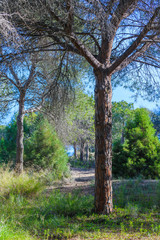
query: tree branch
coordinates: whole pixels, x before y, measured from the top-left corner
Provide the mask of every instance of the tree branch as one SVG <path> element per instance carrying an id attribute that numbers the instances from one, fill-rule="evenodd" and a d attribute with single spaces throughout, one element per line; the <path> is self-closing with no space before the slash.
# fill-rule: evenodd
<path id="1" fill-rule="evenodd" d="M 95 43 L 95 44 L 98 48 L 99 52 L 101 51 L 101 48 L 97 39 L 96 40 L 96 36 L 95 38 L 94 35 L 88 32 L 75 32 L 76 35 L 80 35 L 89 36 L 92 38 Z"/>
<path id="2" fill-rule="evenodd" d="M 132 55 L 120 64 L 112 73 L 114 73 L 123 69 L 129 64 L 134 61 L 144 53 L 151 45 L 151 43 L 146 43 L 141 47 L 142 48 L 138 50 Z M 111 73 L 110 71 L 110 67 L 109 69 L 109 73 Z"/>
<path id="3" fill-rule="evenodd" d="M 64 48 L 63 52 L 64 50 L 75 53 L 76 54 L 81 55 L 80 51 L 76 48 L 74 48 L 71 44 L 64 42 L 60 41 L 60 39 L 56 36 L 52 36 L 52 39 L 58 43 L 56 44 L 58 44 L 62 47 Z"/>
<path id="4" fill-rule="evenodd" d="M 34 77 L 36 65 L 35 67 L 35 59 L 32 60 L 32 65 L 29 76 L 23 87 L 26 91 L 27 90 Z"/>
<path id="5" fill-rule="evenodd" d="M 53 12 L 49 6 L 50 5 L 45 5 L 46 9 L 51 17 L 61 24 L 61 26 L 65 27 L 63 26 L 65 26 L 65 22 L 56 15 L 55 12 Z"/>
<path id="6" fill-rule="evenodd" d="M 138 0 L 120 0 L 118 5 L 114 13 L 113 14 L 112 18 L 110 22 L 113 27 L 114 25 L 114 29 L 113 36 L 114 36 L 117 29 L 122 19 L 126 18 L 128 16 L 133 12 L 136 7 Z M 130 11 L 128 11 L 129 10 L 130 8 Z M 128 12 L 127 14 L 127 10 Z"/>
<path id="7" fill-rule="evenodd" d="M 147 62 L 140 60 L 133 60 L 133 61 L 141 63 L 146 65 L 151 66 L 155 68 L 158 68 L 159 70 L 160 66 L 160 65 L 155 65 L 157 64 Z"/>
<path id="8" fill-rule="evenodd" d="M 43 104 L 36 107 L 32 108 L 30 108 L 24 111 L 24 114 L 31 113 L 35 112 L 40 111 L 41 107 L 42 109 Z"/>
<path id="9" fill-rule="evenodd" d="M 66 2 L 66 6 L 67 4 L 66 9 L 67 7 L 68 16 L 65 26 L 65 33 L 66 31 L 69 35 L 72 31 L 72 27 L 74 23 L 73 24 L 74 20 L 73 9 L 72 0 L 65 0 Z"/>
<path id="10" fill-rule="evenodd" d="M 137 47 L 141 44 L 142 40 L 151 29 L 151 25 L 159 13 L 160 9 L 160 7 L 157 7 L 153 15 L 140 34 L 137 38 L 125 52 L 110 66 L 108 70 L 109 70 L 109 73 L 111 73 L 116 70 L 117 67 L 131 54 L 132 54 L 133 51 L 136 50 Z M 151 45 L 150 43 L 149 46 Z M 146 47 L 146 44 L 145 45 Z"/>
<path id="11" fill-rule="evenodd" d="M 77 49 L 78 49 L 82 56 L 84 56 L 86 60 L 90 63 L 93 68 L 96 68 L 101 67 L 102 64 L 95 58 L 89 50 L 85 47 L 83 43 L 78 40 L 74 33 L 72 33 L 69 37 L 71 41 Z"/>
<path id="12" fill-rule="evenodd" d="M 18 85 L 10 78 L 6 75 L 8 74 L 3 73 L 0 73 L 0 77 L 2 77 L 9 81 L 18 89 L 19 89 Z M 2 81 L 3 81 L 3 80 L 2 79 Z"/>
<path id="13" fill-rule="evenodd" d="M 19 89 L 21 87 L 21 83 L 17 75 L 13 69 L 12 65 L 10 64 L 9 63 L 9 68 L 12 75 L 16 81 L 16 87 Z M 10 78 L 10 82 L 11 80 L 14 85 L 15 85 L 14 80 L 13 82 Z"/>

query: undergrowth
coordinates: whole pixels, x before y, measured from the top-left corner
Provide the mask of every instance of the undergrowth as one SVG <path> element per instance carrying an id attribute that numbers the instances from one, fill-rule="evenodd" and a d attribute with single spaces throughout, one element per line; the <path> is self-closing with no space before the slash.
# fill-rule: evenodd
<path id="1" fill-rule="evenodd" d="M 10 171 L 9 168 L 0 168 L 0 196 L 1 198 L 8 197 L 11 195 L 15 195 L 26 196 L 34 195 L 40 192 L 44 189 L 44 185 L 42 181 L 39 180 L 38 174 L 34 174 L 30 175 L 29 174 L 24 172 L 24 173 L 20 175 L 16 175 L 14 171 Z"/>
<path id="2" fill-rule="evenodd" d="M 72 157 L 70 157 L 69 162 L 71 167 L 79 168 L 86 169 L 94 168 L 95 166 L 95 160 L 83 161 L 79 159 L 75 159 Z"/>
<path id="3" fill-rule="evenodd" d="M 19 176 L 14 175 L 12 172 L 1 170 L 0 189 L 0 240 L 42 240 L 65 239 L 77 238 L 78 239 L 153 239 L 157 240 L 160 239 L 160 184 L 150 183 L 146 185 L 141 180 L 135 181 L 120 181 L 114 185 L 114 211 L 110 216 L 94 214 L 94 200 L 93 196 L 89 195 L 84 196 L 80 190 L 68 194 L 57 191 L 49 192 L 45 190 L 42 192 L 44 188 L 44 183 L 41 176 L 25 173 Z"/>

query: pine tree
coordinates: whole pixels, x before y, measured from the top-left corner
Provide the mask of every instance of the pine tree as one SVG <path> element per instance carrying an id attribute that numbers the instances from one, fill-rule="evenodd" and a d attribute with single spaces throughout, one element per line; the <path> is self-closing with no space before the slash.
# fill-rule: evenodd
<path id="1" fill-rule="evenodd" d="M 121 144 L 120 141 L 116 142 L 113 149 L 114 153 L 113 166 L 113 171 L 116 175 L 120 175 L 124 177 L 128 176 L 129 177 L 135 177 L 141 175 L 147 178 L 154 178 L 160 175 L 159 169 L 160 161 L 160 143 L 158 139 L 155 135 L 155 130 L 149 116 L 149 112 L 145 109 L 142 108 L 134 110 L 134 119 L 128 119 L 125 128 L 125 140 L 124 144 Z M 124 170 L 119 172 L 118 168 Z"/>

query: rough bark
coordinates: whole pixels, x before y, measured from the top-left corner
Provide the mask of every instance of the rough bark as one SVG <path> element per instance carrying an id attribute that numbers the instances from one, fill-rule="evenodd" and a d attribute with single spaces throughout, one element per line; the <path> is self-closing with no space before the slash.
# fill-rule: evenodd
<path id="1" fill-rule="evenodd" d="M 89 161 L 89 146 L 87 142 L 86 147 L 86 161 Z"/>
<path id="2" fill-rule="evenodd" d="M 111 101 L 112 97 L 111 76 L 107 74 L 107 70 L 99 69 L 94 72 L 96 78 L 95 97 L 95 158 L 96 162 L 95 175 L 95 210 L 97 213 L 108 214 L 113 211 L 112 192 L 112 132 L 111 134 L 112 128 L 112 105 Z"/>
<path id="3" fill-rule="evenodd" d="M 85 143 L 82 139 L 81 141 L 80 150 L 80 160 L 83 161 L 84 159 L 85 147 Z"/>
<path id="4" fill-rule="evenodd" d="M 24 136 L 23 127 L 24 111 L 24 102 L 25 96 L 24 92 L 22 92 L 20 93 L 19 108 L 19 112 L 17 118 L 17 132 L 16 149 L 17 147 L 16 156 L 16 160 L 15 171 L 19 174 L 21 174 L 23 171 L 23 157 L 24 147 L 23 140 Z"/>
<path id="5" fill-rule="evenodd" d="M 77 152 L 76 143 L 75 141 L 73 145 L 74 151 L 74 158 L 77 159 Z"/>

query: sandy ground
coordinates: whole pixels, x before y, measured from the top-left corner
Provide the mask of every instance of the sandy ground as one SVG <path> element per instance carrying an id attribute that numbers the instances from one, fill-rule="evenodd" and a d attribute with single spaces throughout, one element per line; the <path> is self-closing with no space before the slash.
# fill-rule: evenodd
<path id="1" fill-rule="evenodd" d="M 77 168 L 71 168 L 71 177 L 69 178 L 67 178 L 62 181 L 57 183 L 53 186 L 48 187 L 46 191 L 50 191 L 54 189 L 59 189 L 60 191 L 68 193 L 68 192 L 72 192 L 75 190 L 81 189 L 84 195 L 85 194 L 94 194 L 94 190 L 95 174 L 95 169 L 86 169 L 88 170 Z"/>

